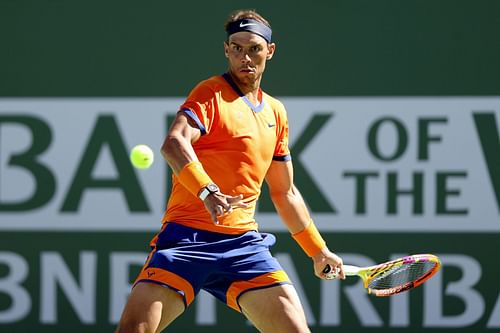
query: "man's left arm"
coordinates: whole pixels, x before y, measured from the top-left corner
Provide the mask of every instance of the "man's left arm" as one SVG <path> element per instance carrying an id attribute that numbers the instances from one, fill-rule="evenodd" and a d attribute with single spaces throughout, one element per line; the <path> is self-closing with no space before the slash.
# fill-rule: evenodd
<path id="1" fill-rule="evenodd" d="M 345 276 L 342 267 L 342 259 L 338 256 L 329 250 L 321 235 L 315 226 L 310 216 L 306 205 L 300 193 L 293 183 L 293 166 L 291 161 L 273 161 L 266 175 L 266 181 L 269 186 L 271 199 L 280 216 L 295 240 L 296 240 L 304 251 L 313 260 L 315 275 L 321 278 L 325 278 L 324 268 L 328 265 L 339 272 L 339 277 L 343 279 Z"/>

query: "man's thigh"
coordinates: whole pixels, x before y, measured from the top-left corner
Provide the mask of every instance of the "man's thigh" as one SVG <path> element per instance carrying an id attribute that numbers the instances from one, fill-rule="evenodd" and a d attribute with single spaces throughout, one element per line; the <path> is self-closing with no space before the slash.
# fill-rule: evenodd
<path id="1" fill-rule="evenodd" d="M 310 332 L 308 327 L 303 309 L 296 291 L 292 284 L 284 284 L 273 287 L 250 291 L 243 294 L 239 299 L 239 304 L 246 317 L 262 332 L 270 332 L 275 333 L 284 332 L 289 333 L 298 332 L 303 333 Z"/>
<path id="2" fill-rule="evenodd" d="M 166 287 L 153 283 L 143 282 L 137 284 L 132 290 L 122 315 L 117 332 L 135 332 L 139 331 L 150 332 L 159 332 L 167 326 L 185 310 L 185 306 L 182 296 L 175 291 Z"/>

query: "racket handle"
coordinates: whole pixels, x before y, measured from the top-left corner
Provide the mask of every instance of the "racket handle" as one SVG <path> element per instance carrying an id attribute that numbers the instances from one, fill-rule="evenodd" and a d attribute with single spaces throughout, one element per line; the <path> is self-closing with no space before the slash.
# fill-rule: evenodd
<path id="1" fill-rule="evenodd" d="M 357 276 L 361 269 L 359 267 L 350 265 L 343 265 L 343 270 L 345 275 L 348 276 Z M 333 272 L 332 268 L 328 263 L 323 270 L 322 272 L 327 275 L 324 277 L 327 279 L 333 279 L 337 278 L 338 274 L 338 270 L 337 272 Z"/>
<path id="2" fill-rule="evenodd" d="M 325 278 L 329 280 L 334 279 L 336 279 L 338 276 L 338 272 L 336 269 L 335 272 L 329 264 L 327 264 L 323 270 L 322 272 L 325 274 Z"/>

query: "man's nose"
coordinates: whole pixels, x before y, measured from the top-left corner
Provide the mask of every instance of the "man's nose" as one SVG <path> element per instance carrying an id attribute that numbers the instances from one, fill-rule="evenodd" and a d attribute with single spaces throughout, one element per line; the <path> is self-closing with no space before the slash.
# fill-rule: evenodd
<path id="1" fill-rule="evenodd" d="M 242 59 L 242 63 L 247 63 L 251 61 L 251 59 L 249 55 L 247 54 L 249 53 L 244 52 L 243 55 Z"/>

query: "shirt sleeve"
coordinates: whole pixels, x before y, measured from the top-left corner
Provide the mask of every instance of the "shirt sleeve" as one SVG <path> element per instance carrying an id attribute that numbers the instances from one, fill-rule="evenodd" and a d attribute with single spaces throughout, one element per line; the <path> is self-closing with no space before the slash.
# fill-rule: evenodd
<path id="1" fill-rule="evenodd" d="M 196 123 L 200 130 L 202 135 L 210 133 L 216 117 L 217 110 L 216 95 L 209 85 L 204 82 L 202 82 L 192 90 L 188 96 L 185 102 L 181 105 L 179 110 L 183 112 L 187 115 Z"/>
<path id="2" fill-rule="evenodd" d="M 289 147 L 289 131 L 288 120 L 285 108 L 280 102 L 277 112 L 278 135 L 274 153 L 273 156 L 273 160 L 280 161 L 287 161 L 291 160 L 291 157 Z"/>

